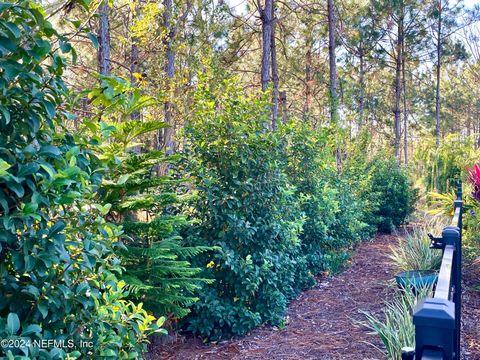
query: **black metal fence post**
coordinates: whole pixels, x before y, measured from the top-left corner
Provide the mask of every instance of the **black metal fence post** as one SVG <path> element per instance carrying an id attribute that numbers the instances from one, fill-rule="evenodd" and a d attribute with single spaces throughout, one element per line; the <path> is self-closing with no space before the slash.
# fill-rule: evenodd
<path id="1" fill-rule="evenodd" d="M 438 353 L 438 360 L 454 360 L 455 332 L 455 310 L 454 303 L 448 300 L 429 298 L 422 301 L 417 308 L 414 314 L 413 321 L 415 325 L 415 335 L 416 359 L 423 359 L 425 352 L 429 352 Z"/>
<path id="2" fill-rule="evenodd" d="M 404 360 L 414 360 L 415 358 L 415 349 L 410 347 L 403 347 L 402 350 L 401 359 Z"/>

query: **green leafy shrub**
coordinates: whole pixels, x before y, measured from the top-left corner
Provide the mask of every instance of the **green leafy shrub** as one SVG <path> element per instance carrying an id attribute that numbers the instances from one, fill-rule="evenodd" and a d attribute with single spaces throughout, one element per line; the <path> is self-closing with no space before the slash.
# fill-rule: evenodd
<path id="1" fill-rule="evenodd" d="M 334 154 L 335 148 L 329 140 L 329 131 L 315 130 L 309 126 L 301 123 L 295 123 L 292 127 L 288 150 L 289 163 L 287 169 L 290 181 L 295 187 L 295 191 L 301 205 L 301 209 L 305 215 L 305 221 L 300 238 L 302 242 L 302 248 L 307 260 L 307 266 L 312 273 L 316 274 L 322 271 L 338 270 L 346 259 L 348 248 L 361 239 L 369 236 L 364 232 L 366 225 L 362 220 L 363 214 L 362 204 L 355 197 L 351 190 L 350 184 L 336 171 Z"/>
<path id="2" fill-rule="evenodd" d="M 304 219 L 285 172 L 287 160 L 285 150 L 287 138 L 284 128 L 272 133 L 264 128 L 269 118 L 268 103 L 246 96 L 232 80 L 225 81 L 219 89 L 211 89 L 204 78 L 196 93 L 195 110 L 186 132 L 187 141 L 185 150 L 186 162 L 197 192 L 197 199 L 194 205 L 200 224 L 191 230 L 190 239 L 195 244 L 221 247 L 220 252 L 206 256 L 198 263 L 205 268 L 205 275 L 216 279 L 213 285 L 204 286 L 200 293 L 200 301 L 194 304 L 192 315 L 187 320 L 189 330 L 213 339 L 230 335 L 242 335 L 264 322 L 278 325 L 282 323 L 288 301 L 307 285 L 312 283 L 313 277 L 308 272 L 306 259 L 303 255 L 299 238 Z"/>
<path id="3" fill-rule="evenodd" d="M 366 191 L 363 196 L 367 197 L 371 203 L 376 205 L 372 211 L 366 213 L 367 215 L 366 222 L 373 225 L 381 232 L 391 232 L 395 227 L 400 225 L 405 222 L 408 216 L 413 210 L 417 195 L 417 191 L 413 189 L 406 171 L 398 167 L 394 159 L 384 159 L 376 158 L 367 165 L 367 169 L 369 185 L 364 189 Z"/>
<path id="4" fill-rule="evenodd" d="M 72 50 L 69 44 L 55 32 L 37 4 L 22 2 L 0 4 L 2 41 L 0 48 L 0 129 L 0 287 L 0 336 L 4 339 L 75 341 L 73 347 L 54 346 L 47 349 L 38 347 L 4 348 L 0 350 L 2 356 L 22 355 L 26 358 L 59 359 L 68 356 L 77 358 L 83 355 L 92 358 L 112 357 L 117 358 L 140 357 L 145 348 L 146 336 L 157 330 L 163 320 L 154 323 L 153 318 L 124 300 L 125 294 L 114 275 L 120 270 L 112 249 L 121 230 L 105 221 L 95 206 L 94 195 L 101 176 L 98 170 L 98 160 L 87 148 L 83 139 L 68 132 L 62 125 L 62 118 L 70 116 L 60 110 L 66 91 L 62 78 L 65 61 L 58 52 L 52 49 L 51 43 L 57 43 L 64 54 Z M 78 347 L 80 340 L 92 341 L 92 347 Z"/>

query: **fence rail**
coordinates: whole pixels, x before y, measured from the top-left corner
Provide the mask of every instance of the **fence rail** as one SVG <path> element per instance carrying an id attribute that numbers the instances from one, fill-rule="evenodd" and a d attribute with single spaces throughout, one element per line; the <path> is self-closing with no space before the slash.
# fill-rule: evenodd
<path id="1" fill-rule="evenodd" d="M 442 262 L 433 298 L 427 298 L 419 303 L 413 314 L 413 322 L 415 326 L 415 349 L 404 348 L 402 352 L 402 360 L 460 360 L 461 308 L 461 275 L 462 253 L 462 212 L 463 208 L 462 195 L 462 186 L 460 182 L 457 190 L 456 199 L 454 203 L 454 214 L 451 224 L 443 229 L 441 237 L 437 238 L 431 236 L 431 249 L 443 249 L 443 255 Z"/>

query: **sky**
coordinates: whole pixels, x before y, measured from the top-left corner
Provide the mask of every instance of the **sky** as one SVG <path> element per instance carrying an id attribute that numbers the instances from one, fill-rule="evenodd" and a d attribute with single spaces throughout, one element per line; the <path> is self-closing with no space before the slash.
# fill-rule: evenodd
<path id="1" fill-rule="evenodd" d="M 480 5 L 480 0 L 466 0 L 464 1 L 466 6 L 471 8 L 472 7 L 477 4 L 478 5 Z"/>

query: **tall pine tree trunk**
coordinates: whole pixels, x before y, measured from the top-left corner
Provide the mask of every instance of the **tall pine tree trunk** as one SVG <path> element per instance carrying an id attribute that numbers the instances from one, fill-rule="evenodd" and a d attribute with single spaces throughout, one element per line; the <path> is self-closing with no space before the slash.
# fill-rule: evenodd
<path id="1" fill-rule="evenodd" d="M 132 41 L 130 55 L 130 76 L 131 84 L 138 87 L 138 82 L 135 74 L 139 72 L 139 50 L 137 44 L 138 40 L 135 36 L 130 40 Z M 140 8 L 140 0 L 136 3 L 132 17 L 133 24 L 139 16 Z M 136 120 L 140 119 L 140 111 L 136 111 L 131 114 L 131 120 Z"/>
<path id="2" fill-rule="evenodd" d="M 175 151 L 173 139 L 174 129 L 173 115 L 174 107 L 172 100 L 173 84 L 175 73 L 175 53 L 173 49 L 173 43 L 175 35 L 174 29 L 171 23 L 171 18 L 173 10 L 173 0 L 163 0 L 164 9 L 163 18 L 163 23 L 166 33 L 163 41 L 165 49 L 166 61 L 164 70 L 165 70 L 166 79 L 165 86 L 166 98 L 164 104 L 164 121 L 171 127 L 164 129 L 163 135 L 163 145 L 167 154 L 171 154 Z"/>
<path id="3" fill-rule="evenodd" d="M 330 116 L 332 124 L 337 122 L 337 88 L 336 65 L 336 56 L 335 49 L 336 51 L 335 41 L 336 23 L 335 19 L 334 6 L 333 0 L 328 0 L 327 4 L 328 18 L 328 25 L 329 47 L 328 45 L 329 53 L 329 76 L 330 80 L 329 84 L 330 88 Z"/>
<path id="4" fill-rule="evenodd" d="M 305 83 L 304 94 L 305 96 L 303 110 L 303 115 L 305 119 L 308 117 L 311 110 L 311 105 L 313 98 L 312 84 L 313 80 L 313 70 L 312 72 L 313 62 L 311 38 L 309 35 L 306 43 L 307 51 L 305 57 Z"/>
<path id="5" fill-rule="evenodd" d="M 261 71 L 261 87 L 262 91 L 266 91 L 268 89 L 270 81 L 271 55 L 271 51 L 272 30 L 273 0 L 265 0 L 265 5 L 263 8 L 259 6 L 260 17 L 262 24 L 262 48 Z"/>
<path id="6" fill-rule="evenodd" d="M 287 95 L 286 91 L 281 91 L 279 95 L 280 107 L 281 105 L 282 113 L 282 121 L 285 125 L 288 119 L 287 100 Z"/>
<path id="7" fill-rule="evenodd" d="M 109 15 L 109 9 L 108 0 L 103 1 L 98 10 L 99 14 L 99 22 L 98 41 L 99 45 L 98 56 L 98 63 L 99 71 L 100 75 L 107 76 L 109 75 L 111 70 L 110 55 L 110 38 Z"/>
<path id="8" fill-rule="evenodd" d="M 359 102 L 359 126 L 360 130 L 363 127 L 364 123 L 364 112 L 365 84 L 364 75 L 365 71 L 364 66 L 364 55 L 363 50 L 360 50 L 359 57 L 360 64 L 359 73 L 359 85 L 360 89 Z"/>
<path id="9" fill-rule="evenodd" d="M 442 36 L 441 34 L 442 30 L 442 4 L 441 0 L 438 0 L 438 13 L 437 36 L 436 53 L 437 57 L 436 66 L 436 86 L 435 109 L 435 127 L 436 145 L 438 146 L 440 142 L 440 90 L 441 68 L 441 58 L 442 54 L 441 49 L 442 42 L 441 44 Z"/>
<path id="10" fill-rule="evenodd" d="M 405 68 L 406 64 L 405 49 L 405 39 L 403 39 L 402 46 L 402 77 L 403 99 L 403 118 L 404 116 L 403 122 L 404 158 L 404 164 L 406 168 L 408 165 L 408 113 L 406 91 L 406 72 Z"/>
<path id="11" fill-rule="evenodd" d="M 395 156 L 399 165 L 400 163 L 400 149 L 401 127 L 401 111 L 400 107 L 401 99 L 401 72 L 402 62 L 403 24 L 403 5 L 400 9 L 399 19 L 397 25 L 396 54 L 396 68 L 394 84 L 395 91 L 394 116 L 394 142 Z"/>
<path id="12" fill-rule="evenodd" d="M 273 89 L 272 90 L 272 118 L 271 129 L 276 131 L 276 121 L 278 116 L 279 96 L 279 81 L 278 70 L 277 57 L 275 35 L 275 29 L 276 27 L 274 22 L 272 26 L 271 39 L 271 60 Z M 274 19 L 273 12 L 273 6 L 272 9 L 272 19 Z"/>

